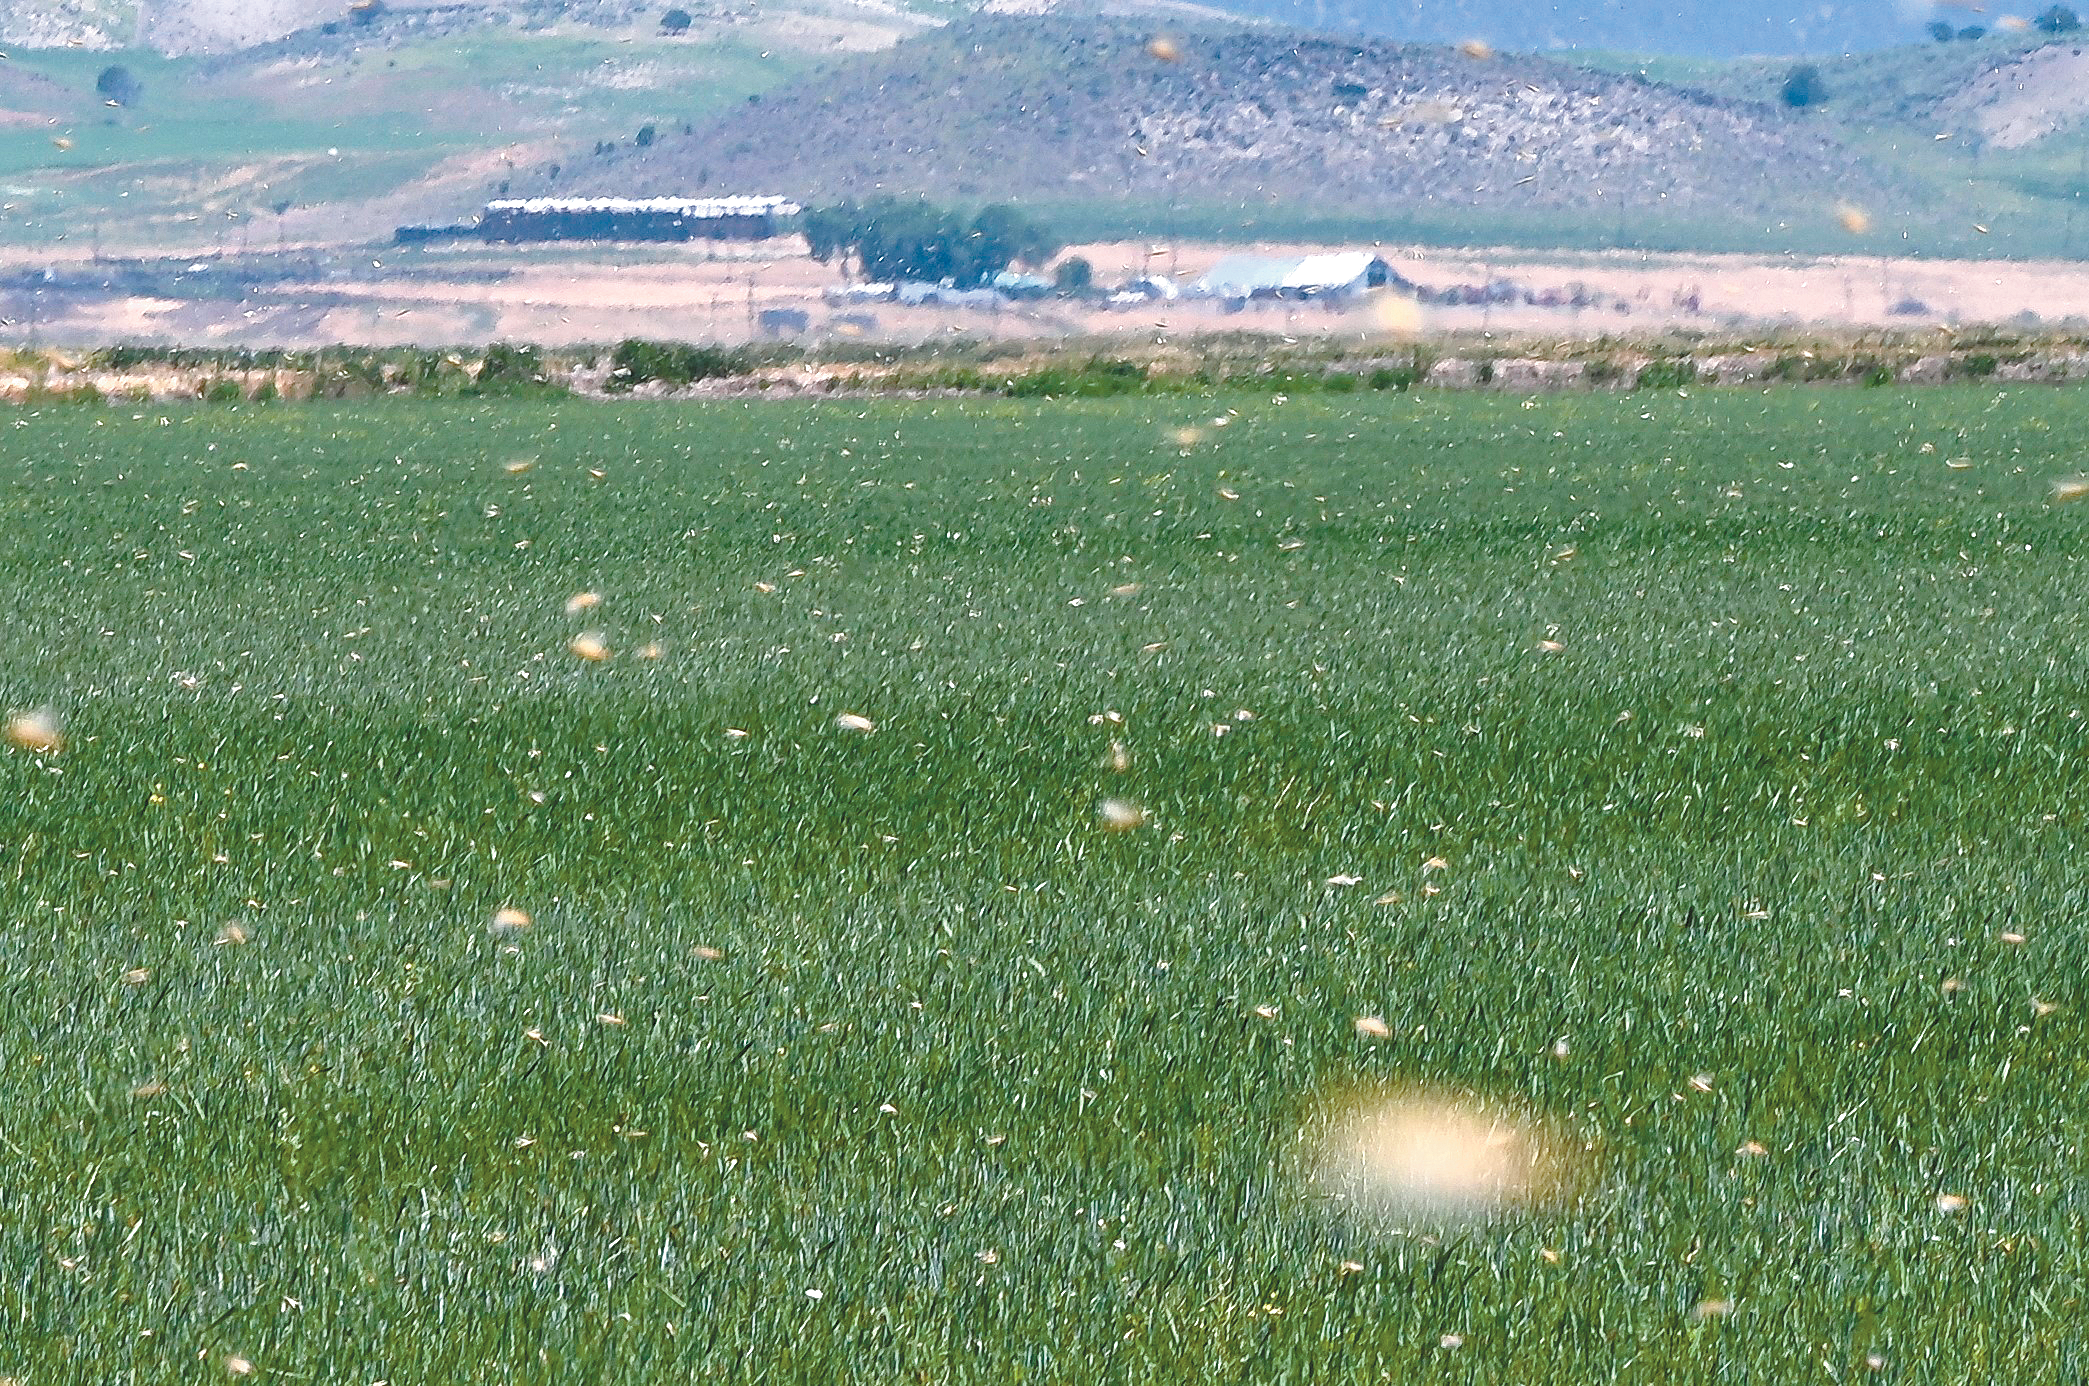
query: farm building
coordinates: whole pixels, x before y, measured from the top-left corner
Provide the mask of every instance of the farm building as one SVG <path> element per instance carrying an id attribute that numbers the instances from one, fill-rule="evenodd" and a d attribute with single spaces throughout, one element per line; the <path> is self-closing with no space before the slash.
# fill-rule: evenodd
<path id="1" fill-rule="evenodd" d="M 1353 297 L 1371 289 L 1390 286 L 1408 290 L 1414 288 L 1382 259 L 1366 252 L 1333 252 L 1294 257 L 1226 256 L 1190 287 L 1194 295 L 1233 301 L 1256 299 L 1335 299 Z"/>
<path id="2" fill-rule="evenodd" d="M 778 196 L 731 196 L 712 198 L 540 198 L 496 200 L 487 204 L 477 230 L 485 240 L 499 242 L 574 240 L 675 241 L 714 239 L 762 239 L 784 233 L 787 221 L 802 210 L 799 204 Z"/>

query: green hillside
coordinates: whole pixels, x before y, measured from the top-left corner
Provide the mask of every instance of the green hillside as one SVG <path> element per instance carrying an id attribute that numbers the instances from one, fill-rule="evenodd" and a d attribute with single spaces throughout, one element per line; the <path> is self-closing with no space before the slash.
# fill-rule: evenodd
<path id="1" fill-rule="evenodd" d="M 386 16 L 348 32 L 315 27 L 233 55 L 171 58 L 140 50 L 16 49 L 0 67 L 0 118 L 15 137 L 0 146 L 0 246 L 192 253 L 223 247 L 382 241 L 401 223 L 458 219 L 498 192 L 771 190 L 819 199 L 900 190 L 967 204 L 1004 197 L 1027 202 L 1069 235 L 1193 234 L 1218 238 L 1407 239 L 1556 246 L 2035 255 L 2076 253 L 2074 210 L 2088 183 L 2089 64 L 2076 40 L 2022 32 L 1819 60 L 1827 101 L 1796 112 L 1778 98 L 1792 61 L 1572 54 L 1475 58 L 1438 46 L 1344 39 L 1204 19 L 1166 24 L 1182 60 L 1158 62 L 1144 48 L 1161 24 L 1150 16 L 943 17 L 933 5 L 871 13 L 835 0 L 800 0 L 774 11 L 699 12 L 687 36 L 665 36 L 651 11 L 614 23 Z M 112 63 L 129 69 L 141 94 L 121 109 L 104 103 L 95 80 Z M 1838 222 L 1844 204 L 1861 205 L 1872 225 L 1856 236 Z"/>
<path id="2" fill-rule="evenodd" d="M 1992 33 L 1976 42 L 1924 42 L 1884 51 L 1813 60 L 1828 98 L 1805 113 L 1816 130 L 1897 175 L 1933 210 L 1931 232 L 1918 248 L 1965 253 L 2089 254 L 2089 228 L 2078 224 L 2081 201 L 2089 192 L 2089 84 L 2089 33 L 2031 33 Z M 1723 61 L 1591 53 L 1577 59 L 1595 68 L 1647 77 L 1723 99 L 1776 102 L 1794 63 L 1769 59 Z"/>
<path id="3" fill-rule="evenodd" d="M 1296 26 L 1357 32 L 1403 40 L 1449 43 L 1480 37 L 1499 47 L 1537 51 L 1560 49 L 1614 49 L 1690 55 L 1833 53 L 1885 47 L 1918 36 L 1925 13 L 1892 0 L 1848 0 L 1831 6 L 1799 0 L 1763 0 L 1750 4 L 1678 4 L 1669 0 L 1397 0 L 1227 0 L 1222 8 Z"/>
<path id="4" fill-rule="evenodd" d="M 0 182 L 10 214 L 0 225 L 0 245 L 51 247 L 96 236 L 110 249 L 204 249 L 223 243 L 383 238 L 399 222 L 447 218 L 472 209 L 517 170 L 540 170 L 615 143 L 631 144 L 645 127 L 678 128 L 775 85 L 839 45 L 875 46 L 919 25 L 899 11 L 870 26 L 819 0 L 810 1 L 760 22 L 700 24 L 684 37 L 662 35 L 653 19 L 625 28 L 485 23 L 432 32 L 415 23 L 378 23 L 350 35 L 311 31 L 231 56 L 169 57 L 142 50 L 17 49 L 0 66 L 0 117 L 14 137 L 0 145 Z M 137 77 L 142 94 L 126 108 L 111 108 L 96 91 L 97 75 L 115 64 Z"/>

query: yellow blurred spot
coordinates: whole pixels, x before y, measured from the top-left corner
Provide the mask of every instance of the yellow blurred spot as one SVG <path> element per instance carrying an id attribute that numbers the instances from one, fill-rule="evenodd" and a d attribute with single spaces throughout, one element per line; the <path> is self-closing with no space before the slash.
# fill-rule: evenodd
<path id="1" fill-rule="evenodd" d="M 1137 829 L 1146 823 L 1148 816 L 1143 808 L 1129 800 L 1111 798 L 1101 801 L 1097 811 L 1099 820 L 1105 831 L 1120 832 Z"/>
<path id="2" fill-rule="evenodd" d="M 65 739 L 55 714 L 47 710 L 35 710 L 15 714 L 6 722 L 5 741 L 18 748 L 37 752 L 54 753 L 64 750 Z"/>
<path id="3" fill-rule="evenodd" d="M 568 646 L 570 652 L 580 659 L 590 662 L 600 662 L 608 660 L 611 656 L 610 649 L 601 635 L 595 632 L 585 632 L 571 639 Z"/>
<path id="4" fill-rule="evenodd" d="M 563 607 L 567 616 L 575 616 L 598 607 L 602 600 L 600 594 L 593 591 L 583 591 L 570 596 Z"/>
<path id="5" fill-rule="evenodd" d="M 1148 56 L 1159 62 L 1176 63 L 1182 61 L 1182 54 L 1178 44 L 1167 36 L 1156 36 L 1147 43 L 1145 50 Z"/>
<path id="6" fill-rule="evenodd" d="M 1358 1214 L 1448 1220 L 1482 1218 L 1510 1208 L 1535 1206 L 1565 1191 L 1575 1182 L 1564 1145 L 1533 1120 L 1465 1098 L 1413 1089 L 1363 1094 L 1335 1103 L 1313 1148 L 1306 1181 L 1311 1190 Z"/>
<path id="7" fill-rule="evenodd" d="M 1835 210 L 1836 220 L 1845 231 L 1855 235 L 1866 234 L 1872 227 L 1872 219 L 1866 211 L 1852 204 L 1846 202 L 1838 204 Z"/>
<path id="8" fill-rule="evenodd" d="M 1425 328 L 1425 315 L 1421 304 L 1415 299 L 1397 290 L 1386 288 L 1372 291 L 1365 301 L 1364 313 L 1372 328 L 1379 333 L 1403 339 L 1419 337 Z"/>
<path id="9" fill-rule="evenodd" d="M 1386 1021 L 1376 1016 L 1358 1016 L 1353 1022 L 1353 1028 L 1358 1036 L 1371 1039 L 1384 1039 L 1390 1037 L 1391 1031 Z"/>
<path id="10" fill-rule="evenodd" d="M 2050 500 L 2054 503 L 2066 503 L 2078 500 L 2089 495 L 2089 477 L 2060 478 L 2051 483 Z"/>
<path id="11" fill-rule="evenodd" d="M 1495 52 L 1489 43 L 1474 37 L 1459 43 L 1456 48 L 1462 55 L 1477 61 L 1489 60 L 1495 56 Z"/>
<path id="12" fill-rule="evenodd" d="M 489 930 L 496 934 L 514 933 L 528 929 L 532 923 L 531 915 L 521 910 L 511 907 L 504 907 L 497 910 L 490 921 Z"/>
<path id="13" fill-rule="evenodd" d="M 842 713 L 835 720 L 835 726 L 840 729 L 860 733 L 869 733 L 875 731 L 875 724 L 870 719 L 854 713 Z"/>

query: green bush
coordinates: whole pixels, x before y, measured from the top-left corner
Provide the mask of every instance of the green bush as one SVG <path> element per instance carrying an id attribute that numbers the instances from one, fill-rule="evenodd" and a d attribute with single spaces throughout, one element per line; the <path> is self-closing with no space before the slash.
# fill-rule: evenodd
<path id="1" fill-rule="evenodd" d="M 537 348 L 525 345 L 495 343 L 487 348 L 479 371 L 468 392 L 481 395 L 508 395 L 538 393 L 550 387 Z"/>
<path id="2" fill-rule="evenodd" d="M 1685 387 L 1696 382 L 1698 375 L 1697 363 L 1688 358 L 1676 358 L 1651 362 L 1641 368 L 1635 379 L 1635 389 L 1668 389 Z"/>
<path id="3" fill-rule="evenodd" d="M 755 364 L 751 355 L 743 350 L 627 338 L 613 350 L 607 390 L 623 392 L 654 381 L 678 387 L 707 379 L 747 374 Z"/>
<path id="4" fill-rule="evenodd" d="M 1103 397 L 1147 392 L 1149 383 L 1146 367 L 1134 361 L 1096 356 L 1075 367 L 1052 367 L 1010 380 L 1004 392 L 1018 398 L 1055 397 Z"/>
<path id="5" fill-rule="evenodd" d="M 1792 68 L 1787 75 L 1781 89 L 1780 95 L 1784 104 L 1796 110 L 1821 105 L 1829 99 L 1829 90 L 1819 68 L 1811 64 L 1802 64 Z"/>

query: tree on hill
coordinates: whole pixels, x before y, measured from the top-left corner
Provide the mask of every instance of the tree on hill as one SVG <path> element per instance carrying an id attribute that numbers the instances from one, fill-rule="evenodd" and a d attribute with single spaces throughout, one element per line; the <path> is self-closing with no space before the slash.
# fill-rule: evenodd
<path id="1" fill-rule="evenodd" d="M 130 106 L 142 95 L 142 84 L 125 66 L 113 65 L 103 69 L 97 77 L 96 90 L 104 99 L 120 106 Z"/>
<path id="2" fill-rule="evenodd" d="M 1821 105 L 1829 99 L 1829 91 L 1819 68 L 1811 64 L 1802 64 L 1790 69 L 1781 89 L 1781 99 L 1787 106 L 1797 109 Z"/>
<path id="3" fill-rule="evenodd" d="M 1076 297 L 1085 295 L 1093 289 L 1094 274 L 1092 265 L 1086 258 L 1076 255 L 1061 260 L 1054 269 L 1054 285 L 1059 294 Z"/>
<path id="4" fill-rule="evenodd" d="M 1926 30 L 1933 40 L 1939 43 L 1949 43 L 1955 38 L 1956 34 L 1952 25 L 1942 21 L 1933 21 L 1926 26 Z"/>
<path id="5" fill-rule="evenodd" d="M 1057 238 L 1012 207 L 988 206 L 968 223 L 958 214 L 936 208 L 924 200 L 885 198 L 807 209 L 799 224 L 814 257 L 822 262 L 855 258 L 864 277 L 875 280 L 951 281 L 962 286 L 984 283 L 1016 261 L 1039 264 L 1058 249 Z"/>
<path id="6" fill-rule="evenodd" d="M 660 25 L 662 32 L 672 35 L 682 35 L 692 26 L 692 18 L 687 11 L 680 8 L 670 8 L 662 17 Z"/>
<path id="7" fill-rule="evenodd" d="M 2067 6 L 2055 4 L 2040 13 L 2033 22 L 2040 31 L 2055 35 L 2076 30 L 2082 26 L 2077 12 Z"/>
<path id="8" fill-rule="evenodd" d="M 1969 42 L 1978 40 L 1986 35 L 1986 29 L 1982 26 L 1968 26 L 1959 30 L 1957 35 L 1960 40 Z"/>

